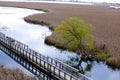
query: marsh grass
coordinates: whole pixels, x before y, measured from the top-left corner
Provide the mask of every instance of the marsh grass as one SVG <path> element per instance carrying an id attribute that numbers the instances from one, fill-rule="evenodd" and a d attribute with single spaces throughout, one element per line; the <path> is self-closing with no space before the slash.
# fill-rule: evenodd
<path id="1" fill-rule="evenodd" d="M 0 65 L 0 80 L 33 80 L 33 78 L 29 76 L 28 76 L 21 71 L 22 70 L 16 69 L 10 69 L 3 67 L 5 66 Z"/>
<path id="2" fill-rule="evenodd" d="M 116 57 L 111 57 L 107 59 L 106 63 L 111 67 L 111 65 L 113 69 L 119 68 L 118 69 L 120 68 L 120 60 L 119 56 L 114 56 Z"/>

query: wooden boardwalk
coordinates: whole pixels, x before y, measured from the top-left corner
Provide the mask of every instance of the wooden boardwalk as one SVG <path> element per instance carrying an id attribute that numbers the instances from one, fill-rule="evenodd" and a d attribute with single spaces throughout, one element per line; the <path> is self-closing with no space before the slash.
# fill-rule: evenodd
<path id="1" fill-rule="evenodd" d="M 81 74 L 78 70 L 60 61 L 52 58 L 48 56 L 45 56 L 31 49 L 26 45 L 12 38 L 7 36 L 4 34 L 0 32 L 0 49 L 6 53 L 10 56 L 15 60 L 21 64 L 21 65 L 25 67 L 34 74 L 38 76 L 40 76 L 43 78 L 45 76 L 49 76 L 45 78 L 42 80 L 92 80 L 86 76 Z M 41 76 L 41 74 L 45 74 L 43 75 Z"/>

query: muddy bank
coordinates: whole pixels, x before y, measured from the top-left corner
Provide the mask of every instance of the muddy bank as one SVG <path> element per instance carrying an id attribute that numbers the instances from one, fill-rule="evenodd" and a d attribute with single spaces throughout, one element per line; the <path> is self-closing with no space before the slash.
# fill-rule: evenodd
<path id="1" fill-rule="evenodd" d="M 25 16 L 25 20 L 29 22 L 33 22 L 39 24 L 47 24 L 50 28 L 50 29 L 54 30 L 55 27 L 60 24 L 61 21 L 67 18 L 72 17 L 77 17 L 81 18 L 85 20 L 85 22 L 90 23 L 95 27 L 95 32 L 94 30 L 93 34 L 95 37 L 95 43 L 96 47 L 102 47 L 100 46 L 105 45 L 107 49 L 108 53 L 112 56 L 106 61 L 110 64 L 113 65 L 118 65 L 119 68 L 120 66 L 120 60 L 117 59 L 120 59 L 120 41 L 119 43 L 120 37 L 120 9 L 114 9 L 106 6 L 84 5 L 80 5 L 64 4 L 46 3 L 37 3 L 19 2 L 0 2 L 0 5 L 3 6 L 7 6 L 22 7 L 34 9 L 41 10 L 41 9 L 47 11 L 45 14 L 36 14 L 26 17 Z M 47 38 L 47 41 L 49 41 L 49 43 L 54 44 L 56 39 L 56 36 L 52 35 Z"/>

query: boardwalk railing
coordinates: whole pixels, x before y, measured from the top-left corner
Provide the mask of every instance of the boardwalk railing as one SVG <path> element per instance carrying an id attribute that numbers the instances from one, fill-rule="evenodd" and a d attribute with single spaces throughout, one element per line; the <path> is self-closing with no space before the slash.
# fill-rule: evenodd
<path id="1" fill-rule="evenodd" d="M 30 62 L 31 62 L 32 65 L 34 65 L 42 71 L 53 78 L 53 79 L 62 80 L 92 80 L 86 76 L 81 74 L 78 70 L 60 61 L 56 59 L 54 59 L 48 56 L 45 56 L 31 49 L 26 45 L 12 38 L 7 36 L 4 34 L 0 32 L 0 44 L 11 50 L 23 58 L 24 58 Z"/>

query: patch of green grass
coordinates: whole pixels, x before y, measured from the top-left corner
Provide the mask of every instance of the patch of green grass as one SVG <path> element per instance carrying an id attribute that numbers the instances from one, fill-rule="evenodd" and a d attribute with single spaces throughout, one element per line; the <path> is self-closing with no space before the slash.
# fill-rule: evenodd
<path id="1" fill-rule="evenodd" d="M 104 52 L 98 52 L 94 54 L 96 55 L 95 56 L 98 60 L 105 61 L 111 56 L 109 55 Z"/>

